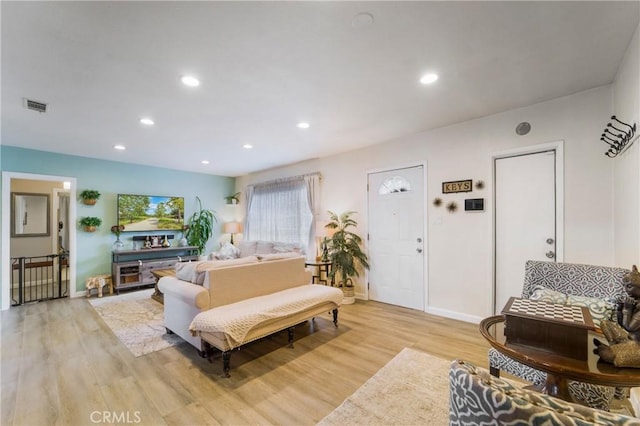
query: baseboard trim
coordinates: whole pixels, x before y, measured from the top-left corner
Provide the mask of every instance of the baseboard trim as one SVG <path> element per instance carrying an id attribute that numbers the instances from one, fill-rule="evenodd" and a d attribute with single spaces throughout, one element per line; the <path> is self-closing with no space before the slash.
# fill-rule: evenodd
<path id="1" fill-rule="evenodd" d="M 428 307 L 425 312 L 430 314 L 452 319 L 454 319 L 466 322 L 478 324 L 482 321 L 483 318 L 478 316 L 442 309 L 438 308 Z"/>

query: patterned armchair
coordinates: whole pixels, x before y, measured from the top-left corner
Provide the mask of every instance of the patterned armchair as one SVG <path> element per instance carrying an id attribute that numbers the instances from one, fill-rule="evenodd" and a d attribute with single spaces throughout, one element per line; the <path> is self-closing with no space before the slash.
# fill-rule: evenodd
<path id="1" fill-rule="evenodd" d="M 624 288 L 624 277 L 630 271 L 622 268 L 607 267 L 577 264 L 536 261 L 526 261 L 524 282 L 522 294 L 522 298 L 530 298 L 535 286 L 542 286 L 548 289 L 574 296 L 583 296 L 618 301 L 624 299 L 626 295 Z M 603 410 L 609 410 L 609 406 L 614 396 L 621 399 L 628 397 L 628 389 L 618 389 L 579 382 L 569 381 L 569 390 L 574 398 L 583 401 L 589 406 Z M 491 374 L 499 378 L 501 370 L 538 385 L 543 384 L 546 380 L 546 373 L 532 368 L 518 362 L 504 355 L 492 348 L 489 352 L 489 363 Z"/>
<path id="2" fill-rule="evenodd" d="M 504 380 L 490 376 L 486 370 L 477 368 L 471 364 L 457 360 L 452 362 L 449 373 L 450 393 L 450 426 L 475 425 L 570 425 L 583 426 L 592 424 L 625 426 L 640 424 L 638 419 L 563 401 L 559 399 L 535 392 L 522 389 Z"/>

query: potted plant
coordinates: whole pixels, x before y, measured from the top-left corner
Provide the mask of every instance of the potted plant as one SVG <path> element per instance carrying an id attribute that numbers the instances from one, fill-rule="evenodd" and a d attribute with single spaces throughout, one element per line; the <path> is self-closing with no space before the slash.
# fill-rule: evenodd
<path id="1" fill-rule="evenodd" d="M 217 219 L 214 211 L 202 209 L 201 201 L 198 196 L 196 198 L 198 203 L 199 209 L 190 217 L 185 234 L 188 244 L 198 248 L 198 254 L 202 257 L 207 242 L 212 235 L 214 223 L 217 223 Z"/>
<path id="2" fill-rule="evenodd" d="M 238 204 L 240 200 L 240 192 L 236 192 L 236 193 L 229 196 L 225 197 L 225 199 L 227 202 L 227 204 Z"/>
<path id="3" fill-rule="evenodd" d="M 101 195 L 99 191 L 95 190 L 84 190 L 79 194 L 84 204 L 89 205 L 95 205 L 97 200 L 99 199 Z"/>
<path id="4" fill-rule="evenodd" d="M 358 235 L 348 229 L 352 227 L 357 227 L 357 222 L 350 217 L 355 211 L 348 211 L 339 215 L 329 210 L 330 222 L 324 226 L 333 232 L 333 235 L 327 239 L 327 248 L 329 261 L 333 264 L 329 275 L 333 282 L 337 282 L 338 287 L 341 287 L 345 295 L 345 301 L 342 303 L 353 303 L 355 299 L 354 285 L 352 277 L 359 277 L 359 267 L 369 269 L 368 258 L 361 248 L 362 240 Z"/>
<path id="5" fill-rule="evenodd" d="M 93 232 L 97 229 L 95 228 L 101 225 L 102 221 L 100 218 L 96 217 L 83 217 L 80 221 L 80 225 L 82 225 L 83 226 L 85 231 L 88 232 Z"/>

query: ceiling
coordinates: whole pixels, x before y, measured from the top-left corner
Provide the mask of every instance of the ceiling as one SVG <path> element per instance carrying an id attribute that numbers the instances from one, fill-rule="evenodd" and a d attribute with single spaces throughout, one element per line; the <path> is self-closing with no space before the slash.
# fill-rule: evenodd
<path id="1" fill-rule="evenodd" d="M 376 144 L 423 131 L 555 98 L 611 83 L 639 21 L 639 2 L 98 2 L 1 2 L 2 68 L 2 144 L 61 153 L 219 175 L 235 176 Z M 24 97 L 49 104 L 47 113 L 32 112 L 22 105 Z M 201 86 L 189 89 L 179 81 L 187 73 L 199 77 Z M 436 72 L 440 79 L 432 85 L 418 83 L 425 72 Z M 149 127 L 138 123 L 142 116 L 152 117 L 156 124 Z M 299 121 L 310 122 L 310 129 L 298 129 Z M 127 146 L 125 152 L 112 149 L 115 144 Z M 254 145 L 252 150 L 242 149 L 244 144 Z"/>

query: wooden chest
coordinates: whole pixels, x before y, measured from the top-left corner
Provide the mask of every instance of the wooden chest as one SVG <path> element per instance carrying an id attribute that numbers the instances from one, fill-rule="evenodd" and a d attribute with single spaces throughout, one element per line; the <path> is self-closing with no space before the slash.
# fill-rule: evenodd
<path id="1" fill-rule="evenodd" d="M 589 310 L 583 307 L 564 305 L 526 299 L 511 297 L 502 312 L 505 317 L 505 335 L 507 344 L 515 344 L 528 346 L 551 353 L 579 360 L 587 360 L 589 351 L 588 332 L 595 329 Z"/>

